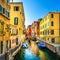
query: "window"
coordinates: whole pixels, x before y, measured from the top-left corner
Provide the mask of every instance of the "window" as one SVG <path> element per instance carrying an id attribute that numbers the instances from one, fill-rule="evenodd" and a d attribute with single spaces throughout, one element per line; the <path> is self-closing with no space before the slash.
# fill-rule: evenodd
<path id="1" fill-rule="evenodd" d="M 6 14 L 4 15 L 7 17 L 11 16 L 10 15 L 10 13 L 4 8 L 0 5 L 0 13 Z"/>
<path id="2" fill-rule="evenodd" d="M 47 30 L 48 32 L 49 35 L 49 30 Z"/>
<path id="3" fill-rule="evenodd" d="M 2 14 L 2 6 L 0 4 L 0 11 Z"/>
<path id="4" fill-rule="evenodd" d="M 51 30 L 51 34 L 54 34 L 54 30 Z"/>
<path id="5" fill-rule="evenodd" d="M 3 14 L 5 14 L 5 8 L 3 8 Z"/>
<path id="6" fill-rule="evenodd" d="M 51 18 L 55 17 L 53 16 L 55 15 L 51 14 Z"/>
<path id="7" fill-rule="evenodd" d="M 19 7 L 17 6 L 15 6 L 14 9 L 14 11 L 19 11 Z"/>
<path id="8" fill-rule="evenodd" d="M 43 34 L 44 36 L 44 32 L 43 30 Z"/>
<path id="9" fill-rule="evenodd" d="M 0 44 L 0 52 L 2 55 L 3 51 L 3 41 L 1 41 Z"/>
<path id="10" fill-rule="evenodd" d="M 44 33 L 46 36 L 48 32 L 47 31 L 46 29 L 44 32 Z"/>
<path id="11" fill-rule="evenodd" d="M 6 9 L 5 13 L 7 17 L 10 17 L 10 14 Z"/>
<path id="12" fill-rule="evenodd" d="M 16 38 L 16 45 L 18 45 L 18 38 Z"/>
<path id="13" fill-rule="evenodd" d="M 54 22 L 52 20 L 51 25 L 52 26 L 54 26 Z"/>
<path id="14" fill-rule="evenodd" d="M 10 17 L 10 13 L 8 11 L 8 17 Z"/>
<path id="15" fill-rule="evenodd" d="M 2 35 L 4 30 L 4 22 L 0 22 L 0 35 Z"/>
<path id="16" fill-rule="evenodd" d="M 8 41 L 6 41 L 6 47 L 8 50 Z"/>
<path id="17" fill-rule="evenodd" d="M 55 38 L 52 38 L 52 43 L 55 43 Z"/>
<path id="18" fill-rule="evenodd" d="M 16 16 L 14 19 L 14 25 L 18 25 L 18 18 Z"/>
<path id="19" fill-rule="evenodd" d="M 11 40 L 9 41 L 10 45 L 9 43 L 9 48 L 11 48 Z"/>
<path id="20" fill-rule="evenodd" d="M 5 13 L 7 17 L 7 13 L 8 13 L 6 9 L 6 13 Z"/>

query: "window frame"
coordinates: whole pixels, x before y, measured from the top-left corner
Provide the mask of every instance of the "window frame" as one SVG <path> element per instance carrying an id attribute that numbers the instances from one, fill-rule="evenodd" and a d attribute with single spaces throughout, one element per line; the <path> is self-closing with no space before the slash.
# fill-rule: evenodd
<path id="1" fill-rule="evenodd" d="M 51 35 L 54 35 L 54 30 L 51 30 Z"/>
<path id="2" fill-rule="evenodd" d="M 19 6 L 14 6 L 14 11 L 19 11 Z"/>
<path id="3" fill-rule="evenodd" d="M 54 18 L 54 14 L 52 12 L 51 17 L 52 18 Z"/>
<path id="4" fill-rule="evenodd" d="M 18 25 L 18 17 L 15 17 L 14 20 L 14 25 Z"/>
<path id="5" fill-rule="evenodd" d="M 51 26 L 54 26 L 54 22 L 52 20 L 51 22 Z"/>
<path id="6" fill-rule="evenodd" d="M 53 41 L 50 42 L 55 43 L 55 38 L 50 39 Z"/>

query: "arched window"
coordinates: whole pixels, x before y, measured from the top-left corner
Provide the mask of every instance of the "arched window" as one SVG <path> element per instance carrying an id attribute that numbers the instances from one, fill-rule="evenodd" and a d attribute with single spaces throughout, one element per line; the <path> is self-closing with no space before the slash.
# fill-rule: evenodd
<path id="1" fill-rule="evenodd" d="M 18 25 L 18 17 L 15 17 L 14 20 L 14 25 Z"/>

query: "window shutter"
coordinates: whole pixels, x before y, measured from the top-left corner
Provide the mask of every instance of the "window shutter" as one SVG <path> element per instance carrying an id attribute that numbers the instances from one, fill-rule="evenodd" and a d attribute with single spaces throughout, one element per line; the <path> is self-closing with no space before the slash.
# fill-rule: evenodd
<path id="1" fill-rule="evenodd" d="M 2 13 L 2 6 L 0 4 L 0 13 Z"/>
<path id="2" fill-rule="evenodd" d="M 18 25 L 18 18 L 16 16 L 14 19 L 14 25 Z"/>

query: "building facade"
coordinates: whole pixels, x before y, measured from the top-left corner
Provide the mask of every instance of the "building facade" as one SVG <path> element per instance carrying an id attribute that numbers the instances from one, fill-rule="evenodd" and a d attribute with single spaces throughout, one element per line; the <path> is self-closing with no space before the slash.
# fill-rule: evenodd
<path id="1" fill-rule="evenodd" d="M 14 2 L 10 3 L 10 0 L 3 0 L 5 1 L 1 0 L 0 1 L 0 59 L 3 60 L 13 60 L 14 57 L 13 56 L 17 53 L 21 46 L 21 43 L 23 42 L 21 42 L 23 39 L 22 35 L 25 36 L 23 35 L 25 30 L 24 31 L 25 27 L 25 18 L 24 14 L 23 3 L 21 2 Z"/>
<path id="2" fill-rule="evenodd" d="M 39 37 L 39 26 L 40 22 L 38 21 L 34 21 L 31 26 L 31 31 L 32 29 L 31 33 L 32 37 Z"/>
<path id="3" fill-rule="evenodd" d="M 26 36 L 29 38 L 31 38 L 31 25 L 29 25 L 26 30 Z"/>
<path id="4" fill-rule="evenodd" d="M 12 56 L 10 57 L 14 58 L 14 57 L 20 48 L 24 39 L 24 35 L 25 25 L 25 19 L 24 12 L 23 3 L 21 2 L 11 2 L 10 5 L 10 21 L 11 27 L 10 25 L 11 29 L 11 33 L 13 34 L 10 34 L 11 45 L 12 51 L 11 49 L 11 54 Z"/>
<path id="5" fill-rule="evenodd" d="M 20 39 L 22 38 L 20 38 L 23 34 L 25 26 L 25 19 L 24 12 L 23 3 L 21 2 L 11 2 L 10 5 L 11 9 L 10 10 L 10 24 L 15 25 L 17 27 L 18 31 L 18 41 L 20 45 Z"/>
<path id="6" fill-rule="evenodd" d="M 41 20 L 40 21 L 40 40 L 44 42 L 45 42 L 47 47 L 54 52 L 56 51 L 56 48 L 54 48 L 60 44 L 60 14 L 57 10 L 56 12 L 50 12 Z"/>
<path id="7" fill-rule="evenodd" d="M 10 44 L 11 42 L 10 46 L 12 50 L 13 49 L 18 45 L 17 36 L 17 30 L 16 26 L 12 25 L 10 25 Z"/>
<path id="8" fill-rule="evenodd" d="M 10 11 L 9 13 L 10 9 L 9 0 L 3 0 L 5 1 L 1 0 L 0 1 L 0 59 L 3 60 L 7 59 L 5 53 L 6 55 L 7 50 L 8 52 L 10 48 L 9 46 L 10 40 L 10 36 L 9 31 L 10 33 L 9 29 L 10 23 Z M 8 57 L 8 56 L 7 55 L 7 57 Z"/>

